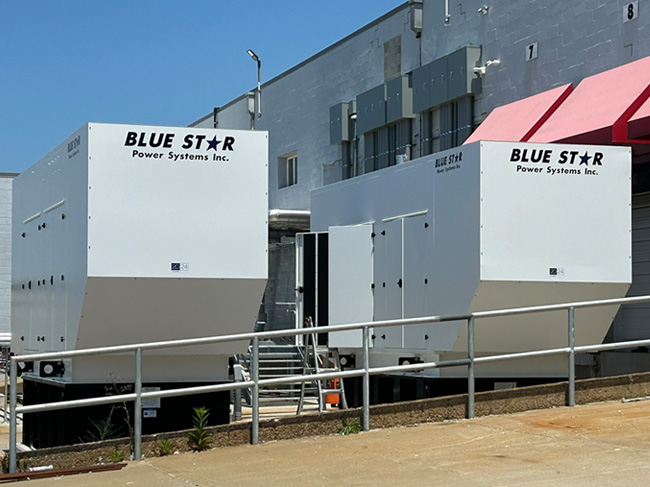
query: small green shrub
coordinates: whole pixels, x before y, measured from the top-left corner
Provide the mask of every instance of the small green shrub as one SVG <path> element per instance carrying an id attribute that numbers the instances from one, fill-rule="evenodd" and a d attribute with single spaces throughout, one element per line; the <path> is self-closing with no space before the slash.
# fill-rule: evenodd
<path id="1" fill-rule="evenodd" d="M 159 448 L 159 452 L 160 456 L 165 456 L 170 454 L 175 445 L 171 440 L 167 439 L 163 439 L 160 441 Z"/>
<path id="2" fill-rule="evenodd" d="M 196 451 L 202 451 L 209 448 L 209 440 L 211 435 L 207 430 L 207 422 L 209 415 L 209 409 L 202 407 L 194 408 L 193 425 L 193 429 L 189 434 L 189 444 L 192 449 Z"/>
<path id="3" fill-rule="evenodd" d="M 124 461 L 126 455 L 124 451 L 119 450 L 117 446 L 116 445 L 111 453 L 111 459 L 114 463 L 118 463 Z"/>
<path id="4" fill-rule="evenodd" d="M 339 428 L 338 433 L 340 435 L 345 435 L 356 434 L 361 431 L 361 426 L 358 419 L 348 420 L 349 419 L 341 415 L 342 424 Z"/>
<path id="5" fill-rule="evenodd" d="M 113 415 L 115 407 L 114 405 L 111 409 L 107 418 L 99 420 L 90 419 L 90 421 L 92 428 L 87 431 L 86 437 L 82 439 L 82 441 L 89 442 L 103 441 L 111 439 L 117 438 L 121 435 L 122 431 L 120 427 L 116 427 L 113 422 Z"/>

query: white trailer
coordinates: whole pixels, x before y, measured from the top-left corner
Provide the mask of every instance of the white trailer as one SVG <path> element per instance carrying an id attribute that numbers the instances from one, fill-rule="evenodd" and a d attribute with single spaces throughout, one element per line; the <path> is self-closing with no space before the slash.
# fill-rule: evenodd
<path id="1" fill-rule="evenodd" d="M 227 334 L 252 331 L 267 280 L 267 133 L 240 131 L 89 123 L 14 180 L 13 194 L 12 350 L 18 354 L 67 350 Z M 183 382 L 212 383 L 228 380 L 228 356 L 245 350 L 245 342 L 148 352 L 143 359 L 143 376 L 151 385 Z M 108 355 L 99 357 L 85 357 L 54 364 L 33 364 L 33 371 L 25 375 L 26 381 L 50 379 L 59 386 L 110 384 L 134 381 L 133 355 Z"/>
<path id="2" fill-rule="evenodd" d="M 314 190 L 311 197 L 311 229 L 318 241 L 327 235 L 327 266 L 318 268 L 315 273 L 326 271 L 327 303 L 322 292 L 306 298 L 304 290 L 312 288 L 313 272 L 304 270 L 306 235 L 298 240 L 299 264 L 298 300 L 299 324 L 308 313 L 323 317 L 322 309 L 327 306 L 326 325 L 366 322 L 595 299 L 624 297 L 631 282 L 631 152 L 630 148 L 493 142 L 478 142 Z M 381 328 L 372 333 L 370 366 L 395 365 L 403 357 L 432 360 L 466 357 L 467 336 L 464 321 L 441 324 Z M 476 354 L 482 355 L 566 346 L 566 312 L 558 312 L 480 320 L 476 323 Z M 477 367 L 477 377 L 566 377 L 566 360 L 554 357 L 489 364 Z M 576 344 L 600 343 L 604 338 L 618 306 L 576 310 Z M 361 331 L 330 333 L 329 346 L 339 348 L 342 354 L 359 355 Z M 431 369 L 423 374 L 433 377 L 459 377 L 467 374 L 464 368 Z"/>

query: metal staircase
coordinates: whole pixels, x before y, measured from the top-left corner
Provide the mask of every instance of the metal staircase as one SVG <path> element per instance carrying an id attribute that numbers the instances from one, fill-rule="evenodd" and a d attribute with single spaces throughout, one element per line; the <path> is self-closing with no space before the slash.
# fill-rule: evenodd
<path id="1" fill-rule="evenodd" d="M 305 336 L 306 346 L 300 346 L 295 344 L 277 343 L 270 341 L 260 341 L 259 346 L 259 380 L 314 373 L 341 371 L 338 350 L 318 345 L 316 332 Z M 309 404 L 318 407 L 319 412 L 325 411 L 327 403 L 341 404 L 343 408 L 347 408 L 342 379 L 335 379 L 326 381 L 318 380 L 295 384 L 261 387 L 259 391 L 260 406 L 287 406 L 292 405 L 297 407 L 296 414 L 300 414 L 305 406 Z M 239 363 L 243 368 L 243 380 L 249 380 L 250 376 L 252 351 L 250 346 L 248 352 L 238 356 Z M 244 396 L 247 405 L 251 406 L 250 391 L 245 391 Z M 305 325 L 312 326 L 310 321 Z"/>
<path id="2" fill-rule="evenodd" d="M 303 370 L 304 354 L 302 347 L 292 344 L 280 344 L 269 341 L 262 341 L 259 345 L 259 379 L 269 379 L 301 374 Z M 259 388 L 260 406 L 278 406 L 297 405 L 300 401 L 302 389 L 300 384 L 291 384 Z M 248 353 L 243 356 L 245 375 L 251 370 L 251 354 L 250 347 Z M 316 404 L 317 388 L 313 386 L 305 390 L 305 396 L 312 399 Z"/>

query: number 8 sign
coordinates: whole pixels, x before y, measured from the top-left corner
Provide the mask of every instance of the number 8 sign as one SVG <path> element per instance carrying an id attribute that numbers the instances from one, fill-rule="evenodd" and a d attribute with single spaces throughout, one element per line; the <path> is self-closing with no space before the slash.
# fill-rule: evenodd
<path id="1" fill-rule="evenodd" d="M 625 5 L 623 13 L 623 21 L 624 23 L 637 18 L 638 16 L 638 0 L 637 1 L 629 2 Z"/>

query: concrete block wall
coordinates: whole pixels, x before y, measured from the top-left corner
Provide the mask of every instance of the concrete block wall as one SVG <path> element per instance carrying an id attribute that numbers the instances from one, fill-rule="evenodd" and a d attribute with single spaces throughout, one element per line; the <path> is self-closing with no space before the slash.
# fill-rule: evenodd
<path id="1" fill-rule="evenodd" d="M 647 34 L 650 24 L 650 0 L 639 0 L 639 18 L 624 23 L 624 7 L 629 3 L 612 0 L 584 0 L 571 2 L 554 0 L 531 0 L 524 2 L 472 0 L 468 1 L 450 0 L 451 19 L 448 26 L 444 26 L 444 2 L 425 0 L 422 41 L 422 62 L 427 63 L 467 44 L 483 45 L 483 61 L 498 59 L 502 62 L 498 67 L 490 67 L 483 79 L 483 94 L 477 102 L 475 113 L 478 123 L 496 107 L 539 93 L 560 85 L 572 82 L 575 86 L 584 78 L 650 55 L 650 38 Z M 538 58 L 526 62 L 526 46 L 536 42 L 538 46 Z M 485 4 L 490 8 L 485 15 L 477 10 Z"/>
<path id="2" fill-rule="evenodd" d="M 259 127 L 270 131 L 270 157 L 269 166 L 270 196 L 269 203 L 271 208 L 309 208 L 309 190 L 322 186 L 322 165 L 341 159 L 341 144 L 329 144 L 329 107 L 338 103 L 355 99 L 357 95 L 384 82 L 383 59 L 383 43 L 397 35 L 408 36 L 408 10 L 403 9 L 384 21 L 346 40 L 323 56 L 318 57 L 267 87 L 263 103 L 263 114 Z M 298 157 L 298 184 L 285 188 L 278 189 L 277 158 L 296 150 Z M 415 52 L 408 43 L 402 41 L 403 52 Z M 283 130 L 276 130 L 279 125 Z"/>
<path id="3" fill-rule="evenodd" d="M 384 42 L 397 36 L 402 35 L 402 68 L 412 69 L 417 61 L 418 43 L 409 27 L 408 6 L 404 4 L 385 16 L 276 78 L 262 85 L 262 117 L 256 123 L 256 129 L 269 131 L 269 208 L 298 209 L 309 208 L 309 190 L 322 186 L 322 164 L 330 164 L 341 159 L 341 144 L 329 144 L 329 107 L 340 102 L 353 100 L 359 94 L 384 82 Z M 248 129 L 250 125 L 246 98 L 240 98 L 223 107 L 219 116 L 219 127 Z M 298 154 L 298 184 L 285 188 L 278 188 L 278 158 L 294 151 Z M 211 126 L 212 119 L 209 114 L 194 125 Z"/>

